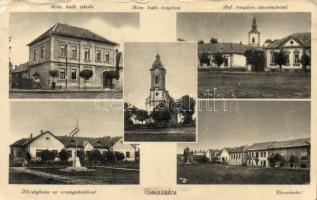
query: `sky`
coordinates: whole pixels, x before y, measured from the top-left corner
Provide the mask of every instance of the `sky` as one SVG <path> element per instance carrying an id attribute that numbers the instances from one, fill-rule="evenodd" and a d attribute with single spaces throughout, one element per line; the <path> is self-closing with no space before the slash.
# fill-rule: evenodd
<path id="1" fill-rule="evenodd" d="M 28 137 L 32 132 L 34 136 L 40 133 L 40 130 L 48 130 L 57 135 L 68 135 L 76 126 L 76 121 L 78 121 L 80 131 L 79 131 L 78 136 L 94 137 L 113 136 L 122 136 L 123 130 L 123 111 L 114 108 L 112 112 L 107 111 L 100 106 L 96 106 L 95 102 L 83 102 L 73 101 L 69 102 L 55 101 L 38 101 L 34 102 L 24 101 L 10 101 L 10 131 L 12 142 L 22 138 Z M 121 107 L 122 103 L 120 103 Z M 110 104 L 108 106 L 109 109 Z"/>
<path id="2" fill-rule="evenodd" d="M 197 47 L 196 43 L 190 42 L 173 42 L 169 43 L 125 43 L 124 62 L 125 67 L 124 70 L 124 99 L 129 103 L 140 108 L 145 109 L 145 102 L 150 93 L 150 80 L 151 76 L 150 69 L 155 60 L 155 56 L 159 53 L 161 58 L 161 62 L 166 70 L 166 88 L 174 99 L 177 99 L 185 95 L 188 95 L 195 98 L 197 94 Z"/>
<path id="3" fill-rule="evenodd" d="M 87 13 L 83 12 L 79 13 L 66 13 L 61 12 L 57 13 L 43 12 L 39 13 L 30 12 L 26 13 L 10 13 L 9 24 L 9 31 L 12 38 L 11 43 L 11 51 L 10 53 L 11 59 L 14 65 L 21 64 L 28 61 L 28 47 L 26 45 L 57 23 L 63 23 L 88 29 L 95 33 L 112 41 L 119 43 L 120 45 L 119 49 L 123 49 L 123 41 L 137 41 L 139 36 L 139 15 L 136 13 Z"/>
<path id="4" fill-rule="evenodd" d="M 244 145 L 251 145 L 256 142 L 277 141 L 310 137 L 310 102 L 306 101 L 226 101 L 226 111 L 224 111 L 223 101 L 217 101 L 215 108 L 218 110 L 211 113 L 210 109 L 206 110 L 206 101 L 203 101 L 201 108 L 203 108 L 198 113 L 199 124 L 198 125 L 198 143 L 194 144 L 187 144 L 183 143 L 178 145 L 178 152 L 182 152 L 186 146 L 194 150 L 221 149 L 225 147 L 232 147 Z M 213 102 L 211 102 L 209 108 L 213 108 Z"/>
<path id="5" fill-rule="evenodd" d="M 310 13 L 177 13 L 177 38 L 180 38 L 191 41 L 195 41 L 204 40 L 205 42 L 209 42 L 210 38 L 217 38 L 219 42 L 228 42 L 239 43 L 240 41 L 244 44 L 248 44 L 248 33 L 251 29 L 252 21 L 255 15 L 259 32 L 261 33 L 260 38 L 261 46 L 267 38 L 273 40 L 282 38 L 290 34 L 298 32 L 311 32 L 311 18 Z"/>

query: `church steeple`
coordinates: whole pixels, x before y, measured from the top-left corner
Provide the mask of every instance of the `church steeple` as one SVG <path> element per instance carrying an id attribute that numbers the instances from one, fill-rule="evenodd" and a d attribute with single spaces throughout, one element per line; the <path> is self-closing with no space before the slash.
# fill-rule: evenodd
<path id="1" fill-rule="evenodd" d="M 249 31 L 248 36 L 249 45 L 254 46 L 260 46 L 260 33 L 257 29 L 258 25 L 257 24 L 255 16 L 253 18 L 251 30 Z"/>

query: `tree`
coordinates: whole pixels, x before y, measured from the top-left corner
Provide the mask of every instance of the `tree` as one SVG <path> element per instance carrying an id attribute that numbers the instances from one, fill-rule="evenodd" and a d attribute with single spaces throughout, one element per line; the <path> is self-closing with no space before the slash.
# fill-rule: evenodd
<path id="1" fill-rule="evenodd" d="M 80 77 L 84 79 L 84 87 L 86 90 L 86 81 L 88 81 L 93 75 L 93 74 L 92 70 L 88 69 L 83 69 L 85 70 L 82 70 L 79 74 Z"/>
<path id="2" fill-rule="evenodd" d="M 32 157 L 31 154 L 28 152 L 27 151 L 25 156 L 26 160 L 28 163 L 29 165 L 31 162 Z"/>
<path id="3" fill-rule="evenodd" d="M 54 89 L 55 89 L 55 87 L 56 83 L 55 83 L 54 79 L 58 77 L 59 73 L 58 74 L 58 70 L 54 69 L 55 70 L 50 70 L 49 73 L 50 77 L 52 77 L 53 81 L 52 79 L 52 83 L 51 88 Z"/>
<path id="4" fill-rule="evenodd" d="M 116 159 L 116 161 L 121 161 L 125 159 L 125 155 L 121 152 L 116 151 L 115 150 L 114 155 Z"/>
<path id="5" fill-rule="evenodd" d="M 190 151 L 189 147 L 186 147 L 183 152 L 184 160 L 186 162 L 188 162 L 190 153 Z"/>
<path id="6" fill-rule="evenodd" d="M 282 71 L 282 66 L 286 64 L 287 64 L 288 60 L 288 56 L 290 56 L 282 49 L 281 49 L 278 51 L 273 53 L 274 58 L 274 62 L 278 65 L 279 65 L 280 71 Z"/>
<path id="7" fill-rule="evenodd" d="M 192 117 L 195 112 L 195 100 L 191 97 L 188 95 L 184 95 L 186 96 L 181 97 L 181 104 L 182 106 L 180 112 L 184 118 L 183 124 L 188 124 L 192 123 Z"/>
<path id="8" fill-rule="evenodd" d="M 67 162 L 67 161 L 69 157 L 67 152 L 66 149 L 62 149 L 59 153 L 59 157 L 62 162 Z"/>
<path id="9" fill-rule="evenodd" d="M 161 103 L 154 107 L 152 112 L 151 113 L 151 117 L 158 125 L 162 125 L 164 126 L 168 123 L 171 118 L 171 112 L 169 108 L 168 107 L 167 108 L 165 103 Z"/>
<path id="10" fill-rule="evenodd" d="M 198 41 L 198 44 L 204 44 L 204 42 L 205 41 L 202 40 Z"/>
<path id="11" fill-rule="evenodd" d="M 309 55 L 305 52 L 304 52 L 301 57 L 300 61 L 301 63 L 305 73 L 307 72 L 307 66 L 310 66 L 311 64 L 311 59 L 310 55 Z"/>
<path id="12" fill-rule="evenodd" d="M 289 161 L 291 164 L 291 165 L 295 167 L 296 170 L 296 167 L 299 162 L 299 158 L 297 156 L 293 155 L 291 155 L 289 159 Z"/>
<path id="13" fill-rule="evenodd" d="M 130 104 L 126 103 L 124 103 L 124 121 L 125 125 L 132 125 L 133 123 L 132 117 L 135 116 L 137 109 L 136 107 Z"/>
<path id="14" fill-rule="evenodd" d="M 210 64 L 210 59 L 207 52 L 202 52 L 204 53 L 199 54 L 199 59 L 200 65 L 201 65 L 205 64 L 209 66 Z"/>
<path id="15" fill-rule="evenodd" d="M 149 119 L 149 116 L 146 110 L 142 109 L 137 109 L 135 113 L 135 117 L 137 120 L 142 122 L 142 123 L 148 119 Z"/>
<path id="16" fill-rule="evenodd" d="M 95 166 L 100 163 L 100 162 L 103 158 L 103 157 L 99 150 L 95 149 L 96 150 L 92 150 L 90 154 L 88 154 L 88 159 L 91 163 L 95 165 Z"/>
<path id="17" fill-rule="evenodd" d="M 252 70 L 254 70 L 256 72 L 265 70 L 264 69 L 264 57 L 265 59 L 264 52 L 261 50 L 260 50 L 253 48 L 249 48 L 251 49 L 247 49 L 244 54 L 246 58 L 246 64 L 250 65 L 252 66 Z"/>
<path id="18" fill-rule="evenodd" d="M 268 161 L 269 161 L 271 167 L 276 167 L 278 163 L 279 164 L 282 164 L 284 161 L 284 159 L 282 155 L 278 153 L 274 154 L 273 154 L 268 157 Z"/>
<path id="19" fill-rule="evenodd" d="M 218 43 L 218 39 L 214 38 L 211 38 L 210 40 L 210 44 L 211 43 L 213 44 Z"/>
<path id="20" fill-rule="evenodd" d="M 213 61 L 217 66 L 219 71 L 220 66 L 225 62 L 225 60 L 222 54 L 223 53 L 218 52 L 216 52 L 213 57 L 212 63 Z"/>

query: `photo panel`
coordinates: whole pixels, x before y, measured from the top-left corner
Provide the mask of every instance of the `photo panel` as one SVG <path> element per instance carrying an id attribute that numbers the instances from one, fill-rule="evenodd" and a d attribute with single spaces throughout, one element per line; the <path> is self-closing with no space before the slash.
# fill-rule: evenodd
<path id="1" fill-rule="evenodd" d="M 217 101 L 209 100 L 201 100 L 199 104 L 199 139 L 198 143 L 192 144 L 178 144 L 177 153 L 177 184 L 272 184 L 276 185 L 283 184 L 310 184 L 311 152 L 311 124 L 310 114 L 311 110 L 310 101 L 240 101 L 221 100 Z"/>
<path id="2" fill-rule="evenodd" d="M 125 66 L 124 71 L 125 75 L 124 80 L 124 100 L 125 104 L 124 113 L 124 141 L 129 142 L 195 142 L 196 140 L 197 101 L 196 97 L 197 93 L 197 44 L 193 42 L 167 42 L 163 43 L 153 42 L 147 42 L 143 43 L 125 43 L 124 51 L 125 55 L 124 60 Z"/>
<path id="3" fill-rule="evenodd" d="M 311 12 L 294 12 L 278 13 L 274 12 L 244 13 L 197 13 L 193 12 L 189 13 L 177 13 L 177 37 L 179 41 L 198 41 L 198 97 L 202 99 L 214 98 L 241 99 L 245 98 L 290 99 L 306 99 L 311 97 L 311 77 L 310 73 L 311 63 Z"/>
<path id="4" fill-rule="evenodd" d="M 68 184 L 75 185 L 123 185 L 139 184 L 140 180 L 139 166 L 140 156 L 139 144 L 125 144 L 122 137 L 123 127 L 123 113 L 121 108 L 122 102 L 106 102 L 97 104 L 94 102 L 89 102 L 37 101 L 36 103 L 31 101 L 12 101 L 10 104 L 10 132 L 11 136 L 9 162 L 9 184 L 55 184 L 64 185 Z M 105 109 L 105 107 L 120 108 L 111 110 Z"/>

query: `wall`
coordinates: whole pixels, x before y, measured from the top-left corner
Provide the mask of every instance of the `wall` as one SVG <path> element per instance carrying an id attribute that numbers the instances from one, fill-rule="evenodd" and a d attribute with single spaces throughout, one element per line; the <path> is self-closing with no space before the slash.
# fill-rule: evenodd
<path id="1" fill-rule="evenodd" d="M 64 145 L 58 140 L 55 137 L 48 133 L 45 133 L 35 140 L 26 148 L 30 150 L 30 153 L 33 158 L 34 157 L 36 156 L 36 151 L 37 149 L 44 150 L 57 150 L 59 151 L 63 149 L 64 147 Z"/>
<path id="2" fill-rule="evenodd" d="M 123 140 L 122 139 L 120 140 L 116 143 L 115 143 L 112 148 L 114 152 L 115 151 L 122 152 L 126 157 L 126 152 L 130 152 L 130 158 L 125 158 L 125 160 L 130 161 L 134 161 L 135 159 L 135 148 L 129 144 L 123 144 Z"/>
<path id="3" fill-rule="evenodd" d="M 49 61 L 51 56 L 51 41 L 48 37 L 48 39 L 44 40 L 33 45 L 29 47 L 29 65 L 32 65 L 41 63 Z M 42 59 L 41 57 L 41 48 L 44 47 L 44 55 Z M 34 58 L 34 50 L 38 51 L 37 52 L 36 56 L 37 54 L 35 61 Z"/>

